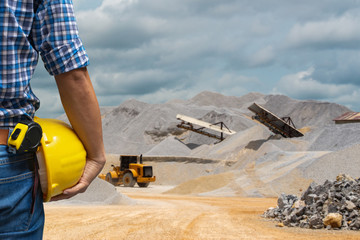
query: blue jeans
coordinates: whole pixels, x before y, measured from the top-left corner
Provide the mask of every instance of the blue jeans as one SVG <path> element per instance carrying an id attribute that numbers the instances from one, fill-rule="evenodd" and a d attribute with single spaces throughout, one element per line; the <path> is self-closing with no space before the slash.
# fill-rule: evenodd
<path id="1" fill-rule="evenodd" d="M 35 154 L 11 154 L 7 152 L 7 146 L 0 145 L 0 240 L 14 239 L 18 240 L 23 239 L 35 240 L 42 239 L 44 222 L 44 213 L 42 195 L 40 184 L 35 192 L 34 190 L 35 172 Z"/>

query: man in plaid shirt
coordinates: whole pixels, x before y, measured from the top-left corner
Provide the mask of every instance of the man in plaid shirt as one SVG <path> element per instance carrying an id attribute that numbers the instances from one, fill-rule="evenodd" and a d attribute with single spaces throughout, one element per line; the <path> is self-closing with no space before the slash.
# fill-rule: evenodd
<path id="1" fill-rule="evenodd" d="M 105 162 L 105 154 L 103 144 L 100 112 L 97 100 L 86 67 L 89 63 L 88 57 L 79 37 L 71 0 L 1 0 L 0 5 L 0 96 L 1 100 L 0 105 L 0 239 L 41 239 L 43 233 L 44 215 L 41 190 L 37 191 L 36 199 L 31 198 L 34 181 L 33 167 L 34 156 L 27 154 L 11 154 L 7 152 L 7 139 L 13 127 L 20 121 L 33 119 L 35 112 L 40 107 L 39 100 L 34 94 L 30 86 L 31 79 L 40 55 L 49 74 L 54 76 L 65 111 L 73 128 L 83 143 L 87 152 L 87 161 L 83 175 L 78 184 L 67 190 L 54 200 L 69 198 L 85 190 L 101 170 Z M 31 209 L 33 203 L 35 208 L 31 213 Z"/>

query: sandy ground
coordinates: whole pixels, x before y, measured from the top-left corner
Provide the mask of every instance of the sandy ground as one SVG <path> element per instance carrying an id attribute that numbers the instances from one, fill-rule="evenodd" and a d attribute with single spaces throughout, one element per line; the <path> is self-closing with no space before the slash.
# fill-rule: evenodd
<path id="1" fill-rule="evenodd" d="M 276 206 L 276 198 L 203 197 L 163 194 L 162 193 L 171 187 L 151 185 L 147 189 L 118 187 L 118 191 L 137 201 L 135 205 L 119 205 L 97 206 L 89 205 L 75 206 L 45 205 L 46 218 L 44 238 L 49 240 L 66 239 L 86 240 L 93 239 L 146 239 L 150 240 L 189 239 L 301 239 L 360 239 L 360 232 L 344 231 L 312 230 L 296 228 L 282 228 L 276 227 L 274 222 L 261 218 L 261 214 L 269 207 Z"/>

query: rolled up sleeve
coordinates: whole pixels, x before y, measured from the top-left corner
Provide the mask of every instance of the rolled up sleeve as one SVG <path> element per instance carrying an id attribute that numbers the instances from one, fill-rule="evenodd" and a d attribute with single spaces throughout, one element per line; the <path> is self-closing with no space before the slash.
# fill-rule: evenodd
<path id="1" fill-rule="evenodd" d="M 78 29 L 75 16 L 74 14 L 72 1 L 68 0 L 45 0 L 36 10 L 32 34 L 33 44 L 34 48 L 39 52 L 47 70 L 52 75 L 56 75 L 89 65 L 89 59 L 78 33 Z"/>

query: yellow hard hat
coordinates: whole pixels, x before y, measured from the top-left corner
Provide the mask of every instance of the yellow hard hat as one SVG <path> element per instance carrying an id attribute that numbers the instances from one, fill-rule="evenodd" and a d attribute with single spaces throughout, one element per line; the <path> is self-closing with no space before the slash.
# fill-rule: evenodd
<path id="1" fill-rule="evenodd" d="M 34 119 L 41 127 L 43 132 L 43 136 L 41 140 L 41 144 L 37 152 L 36 152 L 39 165 L 40 182 L 45 202 L 49 201 L 54 196 L 61 194 L 64 190 L 73 186 L 78 182 L 82 175 L 86 161 L 86 152 L 82 143 L 71 127 L 67 124 L 59 120 L 53 119 L 44 119 L 36 117 Z"/>

